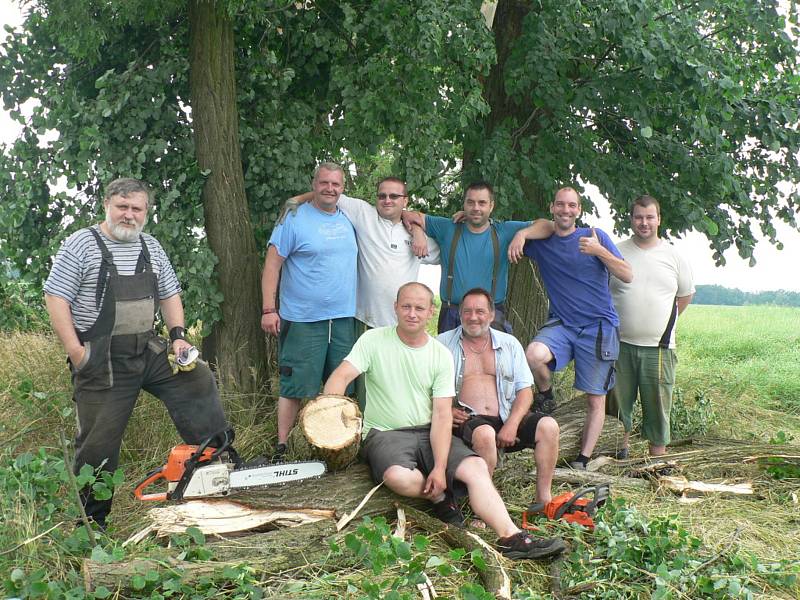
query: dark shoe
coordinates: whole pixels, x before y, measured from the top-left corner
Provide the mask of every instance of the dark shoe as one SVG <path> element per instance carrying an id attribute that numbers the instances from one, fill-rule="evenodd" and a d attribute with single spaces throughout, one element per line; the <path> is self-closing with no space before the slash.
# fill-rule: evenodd
<path id="1" fill-rule="evenodd" d="M 624 460 L 629 458 L 629 449 L 628 447 L 624 447 L 620 449 L 615 453 L 615 459 L 620 460 Z"/>
<path id="2" fill-rule="evenodd" d="M 533 405 L 531 411 L 541 413 L 546 415 L 550 415 L 556 410 L 556 403 L 555 398 L 546 396 L 538 391 L 534 397 Z"/>
<path id="3" fill-rule="evenodd" d="M 433 503 L 433 511 L 436 517 L 442 521 L 450 525 L 461 528 L 465 527 L 464 517 L 458 505 L 450 494 L 446 492 L 443 500 L 437 503 Z"/>
<path id="4" fill-rule="evenodd" d="M 540 559 L 555 556 L 563 552 L 566 548 L 565 542 L 559 538 L 537 538 L 524 531 L 521 531 L 513 535 L 503 538 L 498 539 L 496 544 L 501 554 L 510 559 L 518 560 L 521 559 Z"/>
<path id="5" fill-rule="evenodd" d="M 278 463 L 283 461 L 287 450 L 287 444 L 283 443 L 276 444 L 274 452 L 270 460 L 273 463 Z"/>

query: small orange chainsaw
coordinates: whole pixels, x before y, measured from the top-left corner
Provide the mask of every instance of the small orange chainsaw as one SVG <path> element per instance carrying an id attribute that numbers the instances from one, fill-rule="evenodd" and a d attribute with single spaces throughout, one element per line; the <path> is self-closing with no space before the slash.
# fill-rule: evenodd
<path id="1" fill-rule="evenodd" d="M 597 508 L 601 507 L 609 497 L 610 493 L 609 485 L 603 485 L 584 487 L 575 492 L 565 492 L 557 496 L 547 503 L 539 503 L 531 504 L 523 514 L 522 528 L 527 529 L 536 529 L 536 527 L 528 522 L 529 517 L 541 516 L 553 520 L 562 519 L 567 522 L 579 524 L 591 530 L 595 527 L 593 517 Z"/>

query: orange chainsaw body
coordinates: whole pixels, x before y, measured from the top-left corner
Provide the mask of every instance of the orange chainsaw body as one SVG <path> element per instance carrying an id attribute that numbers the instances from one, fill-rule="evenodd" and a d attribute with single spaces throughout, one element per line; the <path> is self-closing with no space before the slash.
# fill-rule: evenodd
<path id="1" fill-rule="evenodd" d="M 145 494 L 143 490 L 162 478 L 172 484 L 180 482 L 186 471 L 186 463 L 191 460 L 194 464 L 209 462 L 214 458 L 218 449 L 211 447 L 202 448 L 196 445 L 181 444 L 172 448 L 166 464 L 152 472 L 141 482 L 137 486 L 134 493 L 139 500 L 152 501 L 161 501 L 169 499 L 167 492 L 152 494 Z"/>
<path id="2" fill-rule="evenodd" d="M 541 503 L 532 505 L 524 512 L 522 525 L 523 529 L 537 529 L 527 520 L 531 517 L 539 516 L 552 520 L 561 519 L 569 523 L 575 523 L 593 530 L 595 525 L 593 518 L 597 508 L 604 504 L 610 494 L 608 485 L 600 485 L 580 489 L 576 492 L 565 492 L 555 497 L 549 502 L 543 505 Z"/>

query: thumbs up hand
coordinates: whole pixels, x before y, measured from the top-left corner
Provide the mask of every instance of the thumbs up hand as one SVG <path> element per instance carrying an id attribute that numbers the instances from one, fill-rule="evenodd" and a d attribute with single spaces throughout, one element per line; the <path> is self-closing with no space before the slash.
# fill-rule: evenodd
<path id="1" fill-rule="evenodd" d="M 596 256 L 602 253 L 604 248 L 601 243 L 594 228 L 590 228 L 590 235 L 579 238 L 579 249 L 581 253 Z"/>

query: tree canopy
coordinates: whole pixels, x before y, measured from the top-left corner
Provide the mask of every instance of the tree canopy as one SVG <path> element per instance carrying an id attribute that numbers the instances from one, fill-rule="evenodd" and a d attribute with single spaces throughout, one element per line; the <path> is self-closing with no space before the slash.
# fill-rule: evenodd
<path id="1" fill-rule="evenodd" d="M 648 192 L 662 201 L 664 227 L 673 234 L 694 229 L 705 233 L 718 256 L 733 243 L 744 258 L 752 255 L 757 230 L 776 244 L 774 218 L 797 226 L 800 143 L 798 102 L 798 5 L 774 0 L 500 0 L 489 30 L 478 0 L 384 0 L 280 2 L 221 1 L 189 3 L 215 10 L 229 22 L 232 34 L 239 145 L 247 211 L 256 246 L 262 251 L 283 199 L 308 187 L 313 165 L 326 158 L 351 164 L 350 188 L 365 196 L 377 176 L 392 174 L 406 179 L 416 202 L 433 212 L 450 210 L 463 181 L 480 178 L 496 183 L 499 216 L 540 216 L 557 187 L 579 181 L 596 185 L 609 200 L 620 229 L 630 200 Z M 51 255 L 65 235 L 97 217 L 101 184 L 120 175 L 148 180 L 158 191 L 151 230 L 170 253 L 184 287 L 189 316 L 211 324 L 221 319 L 223 298 L 236 292 L 219 288 L 218 256 L 207 239 L 208 197 L 203 193 L 214 173 L 198 164 L 190 71 L 206 67 L 192 62 L 188 7 L 177 0 L 35 0 L 24 4 L 29 12 L 22 30 L 13 33 L 2 47 L 0 82 L 4 104 L 26 127 L 20 138 L 3 150 L 0 168 L 0 253 L 34 282 L 43 282 Z M 241 307 L 238 318 L 257 327 L 257 306 L 250 315 Z"/>

